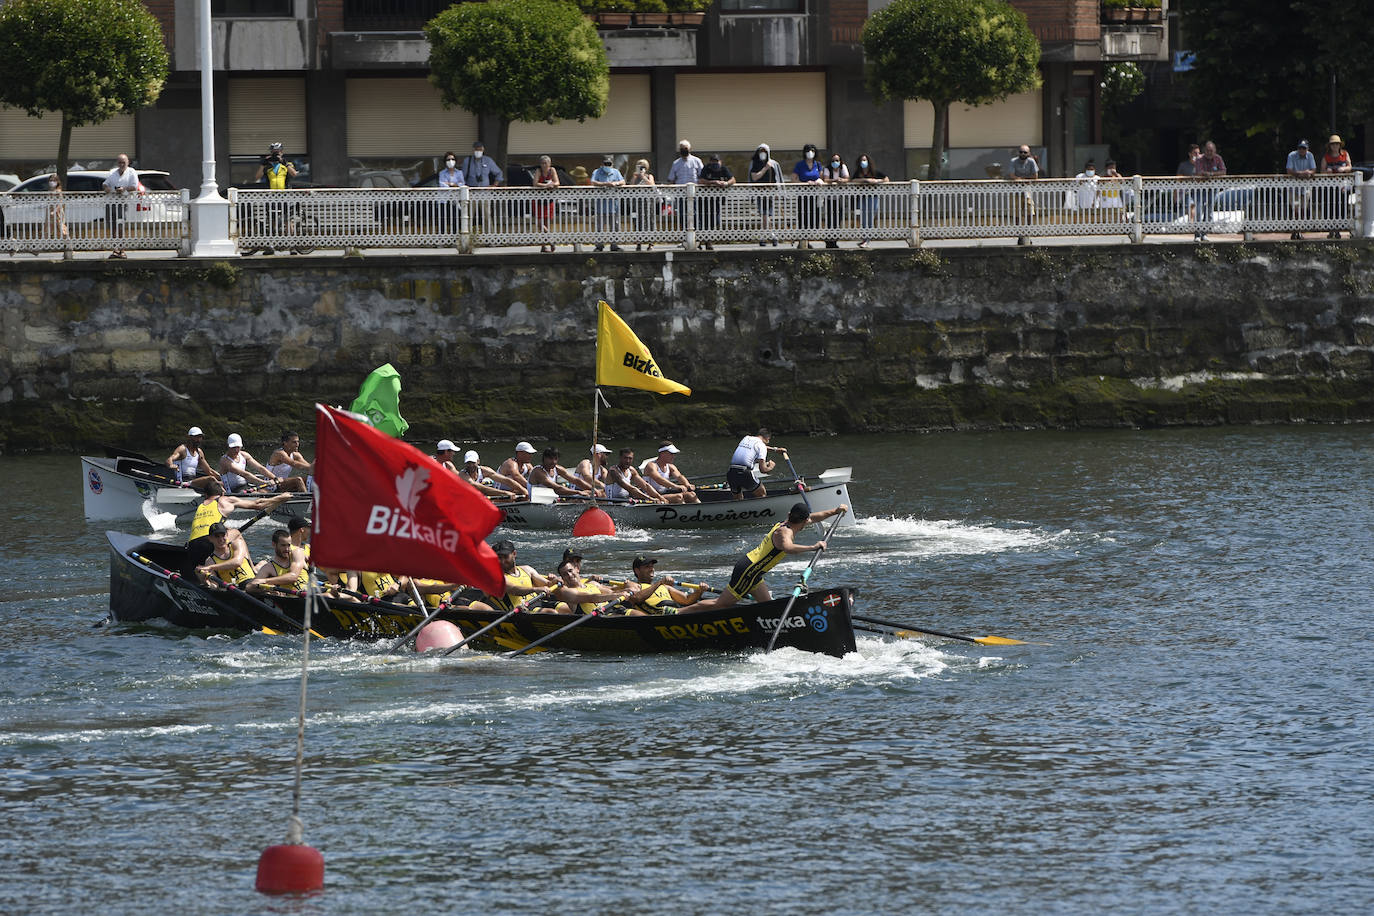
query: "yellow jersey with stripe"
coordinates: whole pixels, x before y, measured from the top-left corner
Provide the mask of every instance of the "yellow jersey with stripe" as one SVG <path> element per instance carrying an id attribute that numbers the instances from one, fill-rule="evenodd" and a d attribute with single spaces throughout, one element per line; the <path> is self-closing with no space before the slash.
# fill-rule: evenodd
<path id="1" fill-rule="evenodd" d="M 582 602 L 577 605 L 578 613 L 587 614 L 596 610 L 604 605 L 606 601 L 596 601 L 592 602 Z M 579 577 L 579 590 L 597 589 L 597 587 L 592 579 L 588 577 Z"/>
<path id="2" fill-rule="evenodd" d="M 512 572 L 504 574 L 508 590 L 511 586 L 523 588 L 533 588 L 533 582 L 529 571 L 526 567 L 518 566 Z M 500 596 L 485 595 L 484 599 L 496 609 L 504 611 L 513 610 L 517 602 L 524 600 L 528 595 L 511 595 L 507 593 Z"/>
<path id="3" fill-rule="evenodd" d="M 302 591 L 306 590 L 308 583 L 308 567 L 302 566 L 297 575 L 296 579 L 286 587 Z M 273 576 L 280 576 L 288 574 L 291 570 L 291 565 L 282 566 L 278 563 L 275 554 L 269 559 L 274 572 Z"/>
<path id="4" fill-rule="evenodd" d="M 216 575 L 225 583 L 240 586 L 256 577 L 249 559 L 245 556 L 236 567 L 226 568 L 219 568 L 215 570 Z M 228 555 L 222 556 L 212 552 L 212 557 L 216 560 L 222 562 L 230 559 L 233 554 L 232 547 Z"/>
<path id="5" fill-rule="evenodd" d="M 659 614 L 668 614 L 675 613 L 679 606 L 673 599 L 668 585 L 662 583 L 649 595 L 639 603 L 647 610 Z"/>
<path id="6" fill-rule="evenodd" d="M 188 540 L 194 540 L 198 538 L 208 536 L 208 530 L 211 525 L 223 521 L 224 517 L 220 507 L 218 497 L 197 506 L 193 519 L 190 534 Z"/>
<path id="7" fill-rule="evenodd" d="M 389 573 L 383 573 L 363 571 L 358 572 L 360 590 L 371 597 L 382 598 L 384 592 L 395 589 L 397 585 L 395 578 Z"/>
<path id="8" fill-rule="evenodd" d="M 739 599 L 745 598 L 761 583 L 763 576 L 781 561 L 786 553 L 775 545 L 773 536 L 785 523 L 778 523 L 773 526 L 757 547 L 745 554 L 736 565 L 727 588 Z"/>

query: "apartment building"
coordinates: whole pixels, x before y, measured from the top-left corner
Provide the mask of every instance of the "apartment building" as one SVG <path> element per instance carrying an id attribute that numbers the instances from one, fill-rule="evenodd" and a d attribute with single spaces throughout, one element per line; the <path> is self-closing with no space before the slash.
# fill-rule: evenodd
<path id="1" fill-rule="evenodd" d="M 806 142 L 840 152 L 851 162 L 863 151 L 895 179 L 923 177 L 933 129 L 932 109 L 925 103 L 875 103 L 865 90 L 861 32 L 867 17 L 885 3 L 857 0 L 717 0 L 704 15 L 594 15 L 612 66 L 610 102 L 603 118 L 583 123 L 515 124 L 510 129 L 508 162 L 529 164 L 547 152 L 561 165 L 594 167 L 606 152 L 647 159 L 663 174 L 681 139 L 740 161 L 763 141 L 788 165 Z M 218 176 L 221 185 L 246 182 L 268 143 L 279 140 L 318 185 L 400 186 L 433 173 L 446 149 L 463 153 L 493 128 L 465 110 L 445 110 L 426 78 L 428 47 L 420 29 L 448 0 L 212 0 Z M 1049 175 L 1073 175 L 1087 156 L 1104 157 L 1099 106 L 1102 68 L 1111 61 L 1167 59 L 1166 8 L 1125 22 L 1109 22 L 1100 0 L 1013 0 L 1041 42 L 1043 87 L 993 105 L 950 111 L 947 173 L 952 177 L 984 177 L 1006 163 L 1011 147 L 1029 142 Z M 143 167 L 168 169 L 182 186 L 198 186 L 200 173 L 200 94 L 196 32 L 197 0 L 144 0 L 162 24 L 174 70 L 158 103 L 140 112 L 75 131 L 71 155 L 81 165 L 103 165 L 125 150 Z M 57 117 L 34 119 L 12 109 L 0 109 L 0 171 L 27 174 L 51 164 L 56 150 Z"/>

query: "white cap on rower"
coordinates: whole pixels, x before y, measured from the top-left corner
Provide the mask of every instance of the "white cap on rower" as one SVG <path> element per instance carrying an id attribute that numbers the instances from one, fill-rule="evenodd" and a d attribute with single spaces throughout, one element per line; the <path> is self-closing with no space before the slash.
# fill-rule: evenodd
<path id="1" fill-rule="evenodd" d="M 455 451 L 456 447 L 452 441 L 447 439 L 443 439 L 438 442 L 436 449 L 438 451 Z"/>
<path id="2" fill-rule="evenodd" d="M 468 450 L 464 455 L 464 462 L 480 463 L 480 459 L 477 451 L 473 450 Z"/>
<path id="3" fill-rule="evenodd" d="M 522 441 L 516 444 L 515 450 L 517 453 L 522 452 L 531 454 L 535 454 L 536 451 L 532 445 L 527 441 Z"/>
<path id="4" fill-rule="evenodd" d="M 243 442 L 241 436 L 236 433 L 234 434 L 230 434 L 227 439 L 227 447 L 231 448 L 238 447 L 242 447 Z"/>
<path id="5" fill-rule="evenodd" d="M 660 447 L 657 451 L 661 453 L 665 452 L 673 454 L 677 454 L 680 450 L 673 444 L 668 444 Z"/>
<path id="6" fill-rule="evenodd" d="M 191 426 L 187 433 L 187 437 L 203 436 L 202 430 L 197 426 Z"/>
<path id="7" fill-rule="evenodd" d="M 603 444 L 597 443 L 588 451 L 594 454 L 609 454 L 611 450 L 604 446 Z"/>

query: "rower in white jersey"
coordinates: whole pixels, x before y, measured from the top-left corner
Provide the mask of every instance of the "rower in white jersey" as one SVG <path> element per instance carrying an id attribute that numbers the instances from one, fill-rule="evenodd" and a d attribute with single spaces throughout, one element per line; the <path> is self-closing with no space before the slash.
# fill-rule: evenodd
<path id="1" fill-rule="evenodd" d="M 191 426 L 188 431 L 185 439 L 166 460 L 165 465 L 178 471 L 178 478 L 183 486 L 189 486 L 203 491 L 206 485 L 212 481 L 220 481 L 220 475 L 210 464 L 202 448 L 203 432 L 198 426 Z"/>

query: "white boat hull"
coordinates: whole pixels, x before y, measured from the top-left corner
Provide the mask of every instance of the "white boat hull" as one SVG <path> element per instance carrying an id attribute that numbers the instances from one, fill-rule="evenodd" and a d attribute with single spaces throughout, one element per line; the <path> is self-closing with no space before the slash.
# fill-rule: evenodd
<path id="1" fill-rule="evenodd" d="M 632 505 L 599 503 L 620 528 L 691 530 L 774 523 L 785 520 L 791 507 L 802 499 L 795 489 L 761 498 L 739 500 L 727 499 L 691 505 L 636 504 Z M 547 505 L 521 503 L 502 507 L 505 514 L 504 526 L 517 529 L 570 529 L 590 503 L 582 499 Z M 824 511 L 842 504 L 852 505 L 845 482 L 810 488 L 805 495 L 813 512 Z M 852 510 L 843 517 L 840 525 L 851 525 L 855 522 Z"/>
<path id="2" fill-rule="evenodd" d="M 111 520 L 144 518 L 143 506 L 163 485 L 159 482 L 122 472 L 118 468 L 119 459 L 81 456 L 84 511 L 87 520 Z"/>

